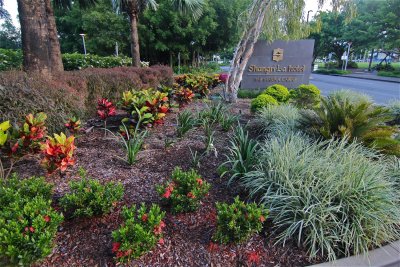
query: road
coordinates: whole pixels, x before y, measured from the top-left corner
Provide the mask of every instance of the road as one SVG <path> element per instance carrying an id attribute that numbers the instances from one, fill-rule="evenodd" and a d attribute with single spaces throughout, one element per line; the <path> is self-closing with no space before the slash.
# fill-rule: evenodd
<path id="1" fill-rule="evenodd" d="M 399 83 L 371 80 L 354 78 L 339 76 L 332 76 L 326 75 L 312 74 L 310 78 L 310 83 L 315 84 L 321 91 L 323 95 L 328 95 L 330 92 L 342 89 L 348 89 L 360 92 L 371 96 L 374 101 L 378 104 L 386 104 L 392 100 L 400 100 L 400 85 Z"/>

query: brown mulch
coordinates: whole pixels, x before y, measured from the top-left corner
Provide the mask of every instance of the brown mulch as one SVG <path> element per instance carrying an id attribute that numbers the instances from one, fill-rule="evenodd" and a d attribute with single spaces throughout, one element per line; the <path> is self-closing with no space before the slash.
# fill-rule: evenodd
<path id="1" fill-rule="evenodd" d="M 145 149 L 139 153 L 138 160 L 132 167 L 116 157 L 125 155 L 122 149 L 110 135 L 104 139 L 104 132 L 98 129 L 77 138 L 76 165 L 64 175 L 57 174 L 46 178 L 56 185 L 55 190 L 56 199 L 68 191 L 68 181 L 80 179 L 77 175 L 77 168 L 84 167 L 91 177 L 104 181 L 119 181 L 124 185 L 125 194 L 123 199 L 110 214 L 99 217 L 69 219 L 62 224 L 56 238 L 53 253 L 35 266 L 115 266 L 116 262 L 112 253 L 112 231 L 118 228 L 121 223 L 120 211 L 123 205 L 133 205 L 141 203 L 159 203 L 160 199 L 155 190 L 155 186 L 168 178 L 175 166 L 179 166 L 186 170 L 191 168 L 191 156 L 189 148 L 201 152 L 205 149 L 202 140 L 203 133 L 202 129 L 193 129 L 181 140 L 176 138 L 175 130 L 177 110 L 168 115 L 163 125 L 159 125 L 150 130 L 150 135 L 146 138 Z M 202 160 L 199 172 L 211 185 L 210 194 L 204 200 L 200 209 L 193 213 L 174 215 L 167 212 L 165 220 L 166 226 L 163 245 L 158 244 L 155 249 L 126 266 L 303 266 L 315 263 L 309 261 L 305 250 L 298 248 L 293 244 L 277 245 L 270 231 L 271 226 L 266 226 L 262 234 L 253 237 L 245 243 L 238 245 L 218 245 L 211 242 L 211 237 L 215 229 L 216 211 L 215 205 L 217 201 L 231 202 L 238 192 L 236 187 L 227 187 L 226 180 L 218 175 L 217 168 L 225 159 L 224 155 L 227 151 L 229 134 L 216 127 L 216 146 L 219 155 L 210 154 Z M 45 174 L 34 160 L 20 162 L 15 170 L 23 177 Z M 240 100 L 232 108 L 232 112 L 241 114 L 241 121 L 245 123 L 251 119 L 248 100 Z M 249 263 L 249 253 L 260 255 L 260 261 L 258 265 Z M 199 101 L 187 107 L 193 111 L 200 110 L 205 104 Z M 165 138 L 177 141 L 170 147 L 165 147 Z"/>

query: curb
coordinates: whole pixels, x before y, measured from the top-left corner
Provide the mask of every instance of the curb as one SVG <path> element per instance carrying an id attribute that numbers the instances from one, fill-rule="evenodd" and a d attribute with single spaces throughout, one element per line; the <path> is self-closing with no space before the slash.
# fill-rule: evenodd
<path id="1" fill-rule="evenodd" d="M 320 75 L 331 76 L 336 76 L 343 77 L 354 78 L 358 79 L 371 80 L 387 82 L 396 83 L 400 83 L 400 78 L 397 80 L 389 80 L 377 78 L 371 77 L 363 77 L 347 75 L 329 74 L 324 74 L 316 73 L 312 72 L 312 74 Z M 389 76 L 388 78 L 390 78 Z M 396 79 L 395 77 L 394 79 Z"/>
<path id="2" fill-rule="evenodd" d="M 368 255 L 365 254 L 353 256 L 341 259 L 331 262 L 327 262 L 310 266 L 308 267 L 339 267 L 344 266 L 359 267 L 363 266 L 384 267 L 400 267 L 400 240 L 392 243 L 385 246 L 368 252 Z"/>

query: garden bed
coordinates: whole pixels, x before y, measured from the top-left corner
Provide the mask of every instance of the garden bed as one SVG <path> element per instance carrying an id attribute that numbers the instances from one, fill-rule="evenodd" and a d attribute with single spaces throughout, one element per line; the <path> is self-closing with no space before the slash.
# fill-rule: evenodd
<path id="1" fill-rule="evenodd" d="M 201 129 L 191 130 L 182 140 L 176 139 L 176 115 L 178 110 L 174 110 L 166 119 L 164 124 L 156 126 L 150 130 L 150 136 L 146 138 L 144 150 L 139 153 L 138 162 L 131 167 L 115 157 L 122 156 L 124 152 L 110 136 L 104 138 L 104 133 L 100 128 L 78 138 L 76 156 L 77 164 L 62 176 L 56 174 L 46 179 L 55 184 L 55 199 L 68 192 L 68 181 L 80 179 L 76 176 L 78 167 L 84 167 L 91 177 L 104 181 L 119 181 L 124 185 L 125 191 L 124 198 L 111 213 L 100 217 L 69 219 L 62 224 L 56 238 L 56 245 L 52 254 L 36 266 L 115 266 L 112 250 L 112 239 L 111 232 L 121 225 L 120 209 L 124 205 L 133 205 L 141 203 L 160 203 L 160 199 L 154 187 L 168 178 L 176 165 L 190 170 L 192 162 L 189 148 L 200 151 L 204 150 Z M 167 212 L 164 243 L 145 255 L 129 264 L 131 266 L 231 266 L 250 265 L 251 253 L 259 256 L 260 266 L 303 266 L 319 262 L 317 261 L 309 262 L 306 251 L 298 248 L 293 244 L 275 245 L 275 240 L 269 231 L 270 225 L 265 227 L 261 235 L 256 235 L 246 242 L 239 245 L 216 245 L 210 241 L 216 225 L 216 210 L 215 205 L 216 201 L 231 202 L 237 193 L 235 187 L 226 187 L 226 179 L 221 179 L 217 171 L 218 166 L 225 160 L 224 154 L 227 150 L 229 135 L 217 128 L 214 144 L 218 152 L 217 157 L 212 153 L 201 161 L 201 167 L 197 170 L 211 186 L 209 194 L 204 200 L 200 209 L 195 212 L 177 215 Z M 35 160 L 26 160 L 18 165 L 15 170 L 22 176 L 27 177 L 32 175 L 45 174 Z M 241 100 L 232 107 L 232 112 L 242 114 L 241 119 L 244 123 L 252 118 L 249 112 L 249 101 Z M 205 104 L 199 101 L 186 108 L 192 110 L 201 109 Z M 177 140 L 171 147 L 165 148 L 165 138 Z"/>

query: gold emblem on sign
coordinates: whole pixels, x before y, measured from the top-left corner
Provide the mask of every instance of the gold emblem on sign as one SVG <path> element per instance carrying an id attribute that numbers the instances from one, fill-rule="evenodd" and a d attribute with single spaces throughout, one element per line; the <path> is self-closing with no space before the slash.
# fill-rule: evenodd
<path id="1" fill-rule="evenodd" d="M 274 61 L 278 62 L 283 60 L 283 54 L 284 50 L 280 48 L 276 48 L 278 49 L 274 49 L 273 52 L 273 59 L 272 57 L 273 61 Z"/>

